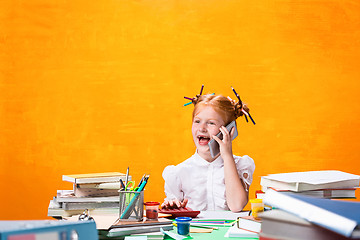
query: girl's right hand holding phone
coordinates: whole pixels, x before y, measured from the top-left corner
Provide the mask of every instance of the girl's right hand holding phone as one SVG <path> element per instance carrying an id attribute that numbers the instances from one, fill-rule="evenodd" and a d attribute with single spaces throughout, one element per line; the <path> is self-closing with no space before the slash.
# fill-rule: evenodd
<path id="1" fill-rule="evenodd" d="M 189 199 L 185 199 L 182 201 L 177 200 L 179 199 L 175 199 L 173 200 L 168 201 L 166 200 L 161 204 L 161 208 L 166 209 L 174 209 L 185 208 L 187 204 L 188 200 Z"/>
<path id="2" fill-rule="evenodd" d="M 221 155 L 223 159 L 227 156 L 231 158 L 233 158 L 232 147 L 232 139 L 235 132 L 235 128 L 232 128 L 230 132 L 228 131 L 226 127 L 222 126 L 219 129 L 221 132 L 223 136 L 223 139 L 221 139 L 215 135 L 212 137 L 218 142 L 219 146 Z"/>

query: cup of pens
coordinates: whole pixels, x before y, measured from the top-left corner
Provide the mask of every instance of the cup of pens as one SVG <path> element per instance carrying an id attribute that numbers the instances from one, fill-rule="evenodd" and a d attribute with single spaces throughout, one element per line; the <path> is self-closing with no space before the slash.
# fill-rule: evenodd
<path id="1" fill-rule="evenodd" d="M 135 191 L 119 191 L 119 195 L 120 199 L 119 204 L 119 215 L 120 221 L 124 221 L 133 220 L 141 221 L 143 220 L 144 198 L 144 191 L 137 192 Z"/>
<path id="2" fill-rule="evenodd" d="M 190 217 L 177 217 L 175 219 L 177 226 L 177 233 L 180 235 L 189 235 L 190 229 L 190 223 L 192 220 L 192 218 Z"/>

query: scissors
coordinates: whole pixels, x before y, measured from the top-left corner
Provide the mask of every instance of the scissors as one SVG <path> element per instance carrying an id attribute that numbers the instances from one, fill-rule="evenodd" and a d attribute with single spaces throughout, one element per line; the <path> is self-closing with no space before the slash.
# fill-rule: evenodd
<path id="1" fill-rule="evenodd" d="M 129 181 L 126 185 L 125 191 L 131 191 L 131 192 L 130 194 L 129 192 L 126 193 L 125 202 L 126 206 L 130 203 L 131 199 L 135 193 L 132 193 L 138 189 L 138 187 L 135 187 L 135 181 Z"/>
<path id="2" fill-rule="evenodd" d="M 135 181 L 129 181 L 126 185 L 125 190 L 128 191 L 136 191 L 137 186 L 136 188 L 135 185 Z"/>

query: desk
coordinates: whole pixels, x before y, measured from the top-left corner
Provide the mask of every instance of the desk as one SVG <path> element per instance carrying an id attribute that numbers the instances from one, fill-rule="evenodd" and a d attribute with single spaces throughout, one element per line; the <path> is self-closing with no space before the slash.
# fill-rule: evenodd
<path id="1" fill-rule="evenodd" d="M 217 230 L 215 230 L 211 233 L 192 233 L 190 234 L 191 238 L 188 239 L 195 240 L 254 240 L 259 238 L 233 238 L 235 237 L 230 238 L 224 237 L 224 236 L 227 231 L 229 227 L 221 227 Z M 146 234 L 148 235 L 143 234 L 135 235 L 130 235 L 133 236 L 146 236 L 148 240 L 168 240 L 173 239 L 167 236 L 163 236 L 162 234 L 158 233 L 155 233 L 151 234 Z M 117 240 L 124 239 L 124 237 L 118 237 L 108 238 L 100 236 L 99 237 L 100 240 L 104 239 L 108 239 Z M 176 233 L 176 228 L 170 232 Z"/>
<path id="2" fill-rule="evenodd" d="M 221 227 L 217 230 L 213 230 L 212 233 L 191 233 L 190 235 L 192 238 L 192 240 L 241 240 L 252 239 L 250 240 L 259 239 L 257 238 L 233 238 L 235 237 L 230 238 L 224 237 L 225 234 L 229 228 L 230 227 Z M 176 228 L 174 228 L 173 232 L 176 232 Z M 172 239 L 170 238 L 163 238 L 166 239 Z"/>
<path id="3" fill-rule="evenodd" d="M 196 219 L 201 219 L 232 220 L 236 220 L 238 216 L 239 217 L 246 216 L 250 213 L 246 212 L 234 213 L 230 211 L 204 211 L 200 213 Z M 212 233 L 191 233 L 191 237 L 195 240 L 210 240 L 215 239 L 213 240 L 224 239 L 228 240 L 237 239 L 255 239 L 253 238 L 228 238 L 224 237 L 225 233 L 228 231 L 229 227 L 225 226 L 221 226 L 218 230 L 213 230 Z M 176 233 L 176 228 L 172 231 Z"/>
<path id="4" fill-rule="evenodd" d="M 224 226 L 216 226 L 220 228 L 218 230 L 214 230 L 210 233 L 191 233 L 190 235 L 192 240 L 223 240 L 221 239 L 230 240 L 235 240 L 239 239 L 240 240 L 249 239 L 253 240 L 257 238 L 229 238 L 223 237 L 229 228 L 230 227 Z M 248 212 L 233 213 L 229 211 L 206 211 L 200 213 L 196 219 L 231 220 L 236 220 L 240 216 L 247 216 Z M 150 240 L 171 239 L 173 239 L 167 236 L 164 237 L 162 233 L 152 233 L 148 234 L 130 235 L 133 236 L 147 236 L 147 239 Z M 115 240 L 120 239 L 124 239 L 124 237 L 114 237 L 108 238 L 103 236 L 99 236 L 99 239 L 111 239 Z M 170 232 L 176 233 L 176 227 Z"/>

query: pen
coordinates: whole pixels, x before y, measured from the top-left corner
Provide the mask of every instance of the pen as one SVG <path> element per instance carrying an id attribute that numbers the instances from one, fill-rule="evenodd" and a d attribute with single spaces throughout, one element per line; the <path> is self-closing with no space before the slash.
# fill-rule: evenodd
<path id="1" fill-rule="evenodd" d="M 190 223 L 190 226 L 193 227 L 203 228 L 208 229 L 212 229 L 217 230 L 220 228 L 218 227 L 214 227 L 210 226 L 200 225 L 192 223 Z"/>
<path id="2" fill-rule="evenodd" d="M 122 179 L 120 179 L 121 189 L 119 190 L 125 190 L 125 185 Z"/>
<path id="3" fill-rule="evenodd" d="M 125 182 L 125 186 L 126 186 L 128 182 L 129 170 L 129 166 L 127 169 Z M 125 190 L 127 190 L 126 188 Z"/>
<path id="4" fill-rule="evenodd" d="M 194 219 L 192 223 L 207 224 L 211 225 L 216 224 L 216 225 L 219 224 L 227 224 L 227 222 L 225 221 L 194 221 Z"/>
<path id="5" fill-rule="evenodd" d="M 151 175 L 146 175 L 144 179 L 144 181 L 148 182 L 149 176 Z"/>
<path id="6" fill-rule="evenodd" d="M 139 188 L 140 186 L 144 180 L 146 175 L 147 174 L 144 174 L 140 181 L 138 185 Z"/>
<path id="7" fill-rule="evenodd" d="M 234 221 L 232 220 L 216 219 L 193 219 L 192 222 L 201 223 L 199 222 L 206 223 L 215 223 L 213 222 L 218 223 L 226 223 Z"/>
<path id="8" fill-rule="evenodd" d="M 231 225 L 232 226 L 233 226 L 237 223 L 239 222 L 240 218 L 239 216 L 237 219 L 238 220 L 235 220 L 230 223 Z"/>

